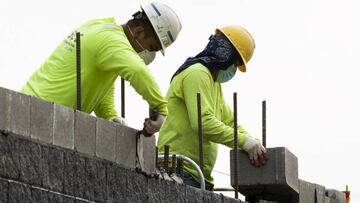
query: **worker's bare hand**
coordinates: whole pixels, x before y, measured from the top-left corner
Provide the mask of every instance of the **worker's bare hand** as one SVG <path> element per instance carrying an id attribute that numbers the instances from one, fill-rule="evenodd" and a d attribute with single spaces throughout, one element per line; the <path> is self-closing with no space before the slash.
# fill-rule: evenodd
<path id="1" fill-rule="evenodd" d="M 244 138 L 246 139 L 245 140 L 243 145 L 242 148 L 244 150 L 249 154 L 250 163 L 253 165 L 259 167 L 257 166 L 265 165 L 268 158 L 265 147 L 261 144 L 259 140 L 249 136 Z"/>

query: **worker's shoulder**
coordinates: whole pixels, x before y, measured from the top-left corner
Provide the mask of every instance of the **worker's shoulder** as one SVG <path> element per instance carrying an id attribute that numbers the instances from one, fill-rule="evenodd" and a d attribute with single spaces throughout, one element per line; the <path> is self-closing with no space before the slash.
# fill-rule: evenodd
<path id="1" fill-rule="evenodd" d="M 212 77 L 210 71 L 205 66 L 200 63 L 195 63 L 187 68 L 187 69 L 183 71 L 183 75 L 182 73 L 184 79 L 187 78 L 193 78 L 197 79 L 206 78 L 210 78 Z"/>

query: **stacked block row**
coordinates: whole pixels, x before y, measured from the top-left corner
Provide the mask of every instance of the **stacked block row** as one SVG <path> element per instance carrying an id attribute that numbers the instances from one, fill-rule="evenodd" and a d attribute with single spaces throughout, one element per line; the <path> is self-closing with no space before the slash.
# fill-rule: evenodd
<path id="1" fill-rule="evenodd" d="M 0 87 L 0 129 L 4 132 L 11 132 L 15 134 L 24 136 L 43 143 L 56 145 L 83 153 L 92 156 L 96 156 L 114 162 L 128 168 L 134 169 L 137 164 L 136 150 L 140 148 L 144 156 L 143 163 L 140 164 L 145 172 L 151 173 L 155 171 L 155 137 L 147 138 L 141 135 L 137 136 L 137 130 L 117 124 L 113 122 L 91 116 L 91 115 L 62 106 L 44 101 L 39 99 L 6 89 Z"/>

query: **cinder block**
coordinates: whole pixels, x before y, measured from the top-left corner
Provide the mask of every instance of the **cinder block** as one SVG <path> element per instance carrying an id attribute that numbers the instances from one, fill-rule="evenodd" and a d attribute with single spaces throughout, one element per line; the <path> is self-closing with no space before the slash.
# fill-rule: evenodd
<path id="1" fill-rule="evenodd" d="M 14 182 L 9 182 L 9 185 L 8 202 L 18 202 L 25 203 L 32 202 L 31 195 L 31 191 L 29 186 L 21 184 Z"/>
<path id="2" fill-rule="evenodd" d="M 316 198 L 316 203 L 325 203 L 325 187 L 321 185 L 315 184 Z"/>
<path id="3" fill-rule="evenodd" d="M 186 185 L 186 202 L 197 203 L 202 203 L 203 201 L 203 196 L 204 194 L 202 189 L 201 189 Z"/>
<path id="4" fill-rule="evenodd" d="M 326 196 L 330 198 L 330 203 L 345 203 L 346 198 L 345 197 L 345 193 L 342 192 L 337 190 L 331 189 L 326 189 Z"/>
<path id="5" fill-rule="evenodd" d="M 116 134 L 116 130 L 115 123 L 110 121 L 105 120 L 100 118 L 97 118 L 96 129 L 96 155 L 101 158 L 111 161 L 115 162 L 115 147 L 116 141 L 115 143 Z"/>
<path id="6" fill-rule="evenodd" d="M 138 148 L 138 153 L 142 153 L 143 160 L 139 160 L 143 162 L 141 165 L 144 167 L 142 170 L 147 173 L 150 174 L 155 173 L 155 169 L 156 143 L 155 144 L 156 141 L 155 136 L 147 137 L 140 135 L 140 140 L 138 141 L 140 145 L 140 148 Z"/>
<path id="7" fill-rule="evenodd" d="M 74 110 L 66 107 L 55 104 L 54 105 L 54 122 L 53 127 L 54 125 L 53 136 L 53 144 L 56 145 L 66 148 L 70 149 L 74 149 Z"/>
<path id="8" fill-rule="evenodd" d="M 204 192 L 204 203 L 222 203 L 222 195 L 209 191 L 206 190 L 202 192 Z"/>
<path id="9" fill-rule="evenodd" d="M 42 154 L 41 152 L 42 160 L 42 175 L 41 173 L 43 187 L 57 192 L 61 192 L 62 193 L 64 189 L 64 177 L 68 174 L 65 174 L 64 165 L 64 151 L 63 151 L 59 149 L 47 146 L 42 145 L 41 147 Z"/>
<path id="10" fill-rule="evenodd" d="M 331 203 L 331 201 L 329 197 L 325 196 L 325 203 Z"/>
<path id="11" fill-rule="evenodd" d="M 8 91 L 9 112 L 10 116 L 10 131 L 11 131 L 16 134 L 24 136 L 30 136 L 30 97 L 26 95 L 16 92 L 12 91 Z"/>
<path id="12" fill-rule="evenodd" d="M 10 111 L 9 104 L 9 90 L 0 87 L 0 130 L 4 131 L 9 131 L 10 129 L 10 114 L 9 109 Z"/>
<path id="13" fill-rule="evenodd" d="M 248 155 L 245 151 L 238 151 L 238 188 L 241 193 L 247 197 L 251 197 L 250 199 L 258 200 L 265 199 L 271 201 L 279 201 L 294 202 L 298 201 L 299 186 L 298 181 L 298 164 L 297 157 L 284 147 L 280 147 L 276 148 L 267 148 L 269 159 L 265 165 L 260 167 L 251 166 Z M 231 185 L 235 187 L 234 160 L 234 150 L 231 150 L 230 154 L 231 166 Z"/>
<path id="14" fill-rule="evenodd" d="M 0 176 L 3 177 L 17 180 L 20 176 L 20 170 L 19 151 L 19 145 L 17 139 L 13 138 L 16 137 L 11 133 L 7 134 L 9 135 L 4 135 L 0 133 L 0 155 L 1 159 L 0 164 Z"/>
<path id="15" fill-rule="evenodd" d="M 316 195 L 315 190 L 315 184 L 303 180 L 299 180 L 299 203 L 315 203 L 315 199 Z"/>
<path id="16" fill-rule="evenodd" d="M 22 139 L 24 140 L 19 140 L 19 151 L 20 173 L 20 179 L 21 181 L 31 185 L 37 186 L 41 186 L 41 179 L 44 173 L 43 173 L 41 165 L 41 148 L 39 144 L 32 142 L 31 141 L 27 139 Z"/>
<path id="17" fill-rule="evenodd" d="M 0 202 L 8 202 L 8 197 L 7 199 L 8 193 L 8 189 L 9 185 L 7 181 L 3 179 L 0 179 Z"/>
<path id="18" fill-rule="evenodd" d="M 134 129 L 127 127 L 119 125 L 116 125 L 116 147 L 115 151 L 116 155 L 116 163 L 117 163 L 127 168 L 131 168 L 133 169 L 135 168 L 136 160 L 136 151 L 137 147 L 136 142 L 137 137 L 136 135 L 137 131 Z"/>
<path id="19" fill-rule="evenodd" d="M 52 103 L 44 101 L 34 97 L 30 97 L 30 135 L 32 139 L 38 140 L 47 143 L 52 143 L 53 129 L 53 122 L 54 116 L 53 107 L 54 105 Z"/>
<path id="20" fill-rule="evenodd" d="M 95 155 L 96 129 L 96 118 L 88 114 L 82 112 L 76 111 L 75 114 L 75 132 L 74 136 L 75 144 L 75 149 L 80 152 L 90 155 Z"/>

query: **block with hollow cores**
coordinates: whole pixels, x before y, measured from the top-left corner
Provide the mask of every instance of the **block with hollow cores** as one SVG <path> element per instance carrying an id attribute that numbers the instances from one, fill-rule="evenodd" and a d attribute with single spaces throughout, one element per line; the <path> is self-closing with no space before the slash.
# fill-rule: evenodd
<path id="1" fill-rule="evenodd" d="M 33 139 L 43 142 L 51 144 L 53 140 L 53 125 L 54 113 L 53 109 L 54 105 L 51 103 L 31 96 L 30 101 L 30 137 Z"/>
<path id="2" fill-rule="evenodd" d="M 116 127 L 114 122 L 105 120 L 100 118 L 97 118 L 96 129 L 96 156 L 107 160 L 115 162 L 115 148 L 116 144 L 115 140 L 116 136 Z"/>
<path id="3" fill-rule="evenodd" d="M 137 147 L 136 143 L 137 135 L 136 136 L 137 131 L 135 129 L 124 126 L 117 124 L 116 125 L 116 129 L 115 150 L 115 158 L 116 162 L 124 167 L 134 169 L 136 165 L 136 153 Z"/>
<path id="4" fill-rule="evenodd" d="M 53 144 L 56 145 L 66 148 L 70 149 L 74 149 L 74 110 L 57 104 L 54 104 L 54 117 Z"/>
<path id="5" fill-rule="evenodd" d="M 74 136 L 75 146 L 75 150 L 86 154 L 91 155 L 89 156 L 95 155 L 95 142 L 96 142 L 95 138 L 96 132 L 96 118 L 90 115 L 83 112 L 76 111 L 75 114 L 75 131 Z"/>
<path id="6" fill-rule="evenodd" d="M 294 202 L 298 201 L 299 186 L 298 183 L 298 162 L 297 157 L 284 147 L 278 147 L 274 148 L 267 148 L 267 152 L 269 159 L 266 164 L 260 167 L 256 167 L 250 164 L 248 154 L 244 151 L 238 150 L 237 157 L 237 183 L 239 192 L 250 199 L 257 201 L 263 199 L 271 201 L 283 201 Z M 230 154 L 231 180 L 231 185 L 235 188 L 234 157 L 235 151 L 231 150 Z"/>

